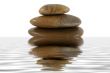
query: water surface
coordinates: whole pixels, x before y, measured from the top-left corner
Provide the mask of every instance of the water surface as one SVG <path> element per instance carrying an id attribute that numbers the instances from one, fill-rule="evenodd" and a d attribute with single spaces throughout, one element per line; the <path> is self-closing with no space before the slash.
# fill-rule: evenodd
<path id="1" fill-rule="evenodd" d="M 32 51 L 32 46 L 28 45 L 27 42 L 29 38 L 19 38 L 15 37 L 17 38 L 0 38 L 0 73 L 30 73 L 47 72 L 57 72 L 55 71 L 61 72 L 65 72 L 84 73 L 110 73 L 110 38 L 84 38 L 84 42 L 83 46 L 80 47 L 78 51 L 80 51 L 72 55 L 71 59 L 60 60 L 44 59 L 39 58 L 36 56 L 29 53 Z"/>

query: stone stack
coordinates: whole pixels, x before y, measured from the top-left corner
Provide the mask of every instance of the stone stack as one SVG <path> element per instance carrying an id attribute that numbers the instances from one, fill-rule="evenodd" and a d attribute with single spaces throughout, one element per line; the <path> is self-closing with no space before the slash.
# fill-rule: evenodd
<path id="1" fill-rule="evenodd" d="M 37 60 L 37 64 L 42 64 L 44 67 L 44 69 L 51 70 L 60 70 L 64 65 L 69 63 L 69 60 L 73 58 L 78 56 L 81 52 L 79 48 L 79 47 L 83 42 L 83 41 L 81 37 L 83 33 L 83 29 L 78 26 L 81 24 L 81 20 L 77 17 L 72 15 L 66 14 L 65 13 L 69 12 L 70 9 L 67 7 L 63 5 L 57 4 L 47 4 L 49 5 L 44 5 L 44 6 L 40 8 L 39 13 L 43 15 L 42 16 L 36 17 L 34 18 L 30 21 L 32 25 L 36 26 L 35 27 L 30 29 L 29 32 L 29 34 L 33 36 L 29 41 L 30 44 L 35 46 L 37 47 L 32 48 L 31 52 L 30 53 L 37 57 L 42 58 L 39 60 Z"/>
<path id="2" fill-rule="evenodd" d="M 81 20 L 77 17 L 72 15 L 66 14 L 65 13 L 69 12 L 70 9 L 67 7 L 63 5 L 57 4 L 47 4 L 49 5 L 44 5 L 44 6 L 40 8 L 39 13 L 43 15 L 43 16 L 36 17 L 31 20 L 30 19 L 30 23 L 35 26 L 36 26 L 36 27 L 29 30 L 29 34 L 33 36 L 29 41 L 30 44 L 37 46 L 57 46 L 55 45 L 60 46 L 80 46 L 83 42 L 82 37 L 81 39 L 81 34 L 82 36 L 83 32 L 82 28 L 78 27 L 81 23 Z"/>

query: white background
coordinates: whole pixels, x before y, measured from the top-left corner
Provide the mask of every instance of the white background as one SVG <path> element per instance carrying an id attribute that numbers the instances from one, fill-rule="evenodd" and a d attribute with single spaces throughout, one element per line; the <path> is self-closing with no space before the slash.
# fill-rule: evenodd
<path id="1" fill-rule="evenodd" d="M 54 3 L 57 4 L 63 4 L 67 6 L 71 9 L 69 13 L 68 11 L 68 14 L 71 14 L 76 16 L 80 18 L 81 18 L 82 22 L 81 26 L 84 30 L 85 31 L 83 37 L 109 37 L 110 35 L 110 4 L 110 0 L 0 0 L 0 37 L 30 37 L 30 36 L 27 31 L 32 27 L 33 27 L 29 22 L 32 18 L 41 15 L 38 12 L 39 9 L 42 5 Z"/>

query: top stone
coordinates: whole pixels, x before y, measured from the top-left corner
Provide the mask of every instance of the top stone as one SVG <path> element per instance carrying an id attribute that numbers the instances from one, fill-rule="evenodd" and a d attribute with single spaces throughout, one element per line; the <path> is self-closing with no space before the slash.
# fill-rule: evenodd
<path id="1" fill-rule="evenodd" d="M 39 13 L 43 15 L 51 15 L 62 14 L 67 13 L 70 9 L 66 6 L 59 4 L 47 4 L 49 5 L 45 5 L 40 8 Z"/>

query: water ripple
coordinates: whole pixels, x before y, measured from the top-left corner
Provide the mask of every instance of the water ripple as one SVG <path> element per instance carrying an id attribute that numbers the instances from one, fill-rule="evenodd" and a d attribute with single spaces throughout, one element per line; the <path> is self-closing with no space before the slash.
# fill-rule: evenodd
<path id="1" fill-rule="evenodd" d="M 49 60 L 47 59 L 43 60 L 39 58 L 29 54 L 30 50 L 31 50 L 29 45 L 27 43 L 27 39 L 25 38 L 6 38 L 2 39 L 1 37 L 0 46 L 1 46 L 0 51 L 0 73 L 31 73 L 44 72 L 48 72 L 50 69 L 55 70 L 61 69 L 57 72 L 65 72 L 84 73 L 109 73 L 110 71 L 110 47 L 106 44 L 110 44 L 110 43 L 107 43 L 106 41 L 110 40 L 109 38 L 104 40 L 104 39 L 105 38 L 97 39 L 96 38 L 97 42 L 94 41 L 94 39 L 94 38 L 90 38 L 93 39 L 93 40 L 85 39 L 85 43 L 83 47 L 82 47 L 79 49 L 83 52 L 81 54 L 77 54 L 76 52 L 76 55 L 68 52 L 68 54 L 64 54 L 67 56 L 72 55 L 74 55 L 70 61 L 70 59 L 66 60 L 59 60 L 61 61 L 55 60 Z M 98 42 L 98 41 L 99 40 L 103 39 L 103 41 Z M 7 41 L 11 41 L 10 42 L 6 44 Z M 63 56 L 62 54 L 64 53 L 60 54 Z M 47 68 L 50 67 L 52 68 Z M 69 51 L 68 49 L 67 51 Z M 3 42 L 4 41 L 6 42 Z M 105 42 L 105 45 L 104 43 Z M 13 45 L 14 44 L 16 45 Z"/>

